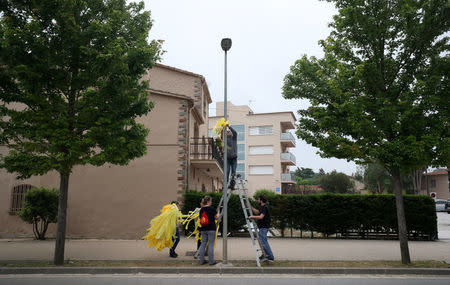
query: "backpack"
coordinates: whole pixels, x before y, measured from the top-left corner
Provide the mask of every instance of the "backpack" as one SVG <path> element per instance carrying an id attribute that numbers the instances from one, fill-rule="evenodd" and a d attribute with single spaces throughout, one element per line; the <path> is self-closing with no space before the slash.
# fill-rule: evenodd
<path id="1" fill-rule="evenodd" d="M 209 225 L 209 219 L 205 211 L 203 211 L 201 216 L 200 219 L 200 225 L 203 227 L 205 227 Z"/>

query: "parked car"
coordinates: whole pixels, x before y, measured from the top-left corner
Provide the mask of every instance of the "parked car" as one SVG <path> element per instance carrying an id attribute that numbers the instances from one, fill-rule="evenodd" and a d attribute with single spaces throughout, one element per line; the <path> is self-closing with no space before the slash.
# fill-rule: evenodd
<path id="1" fill-rule="evenodd" d="M 437 198 L 435 202 L 436 204 L 436 211 L 445 211 L 446 206 L 447 202 L 448 201 L 438 199 Z"/>
<path id="2" fill-rule="evenodd" d="M 445 209 L 444 209 L 449 215 L 450 213 L 450 199 L 448 199 L 445 205 Z"/>

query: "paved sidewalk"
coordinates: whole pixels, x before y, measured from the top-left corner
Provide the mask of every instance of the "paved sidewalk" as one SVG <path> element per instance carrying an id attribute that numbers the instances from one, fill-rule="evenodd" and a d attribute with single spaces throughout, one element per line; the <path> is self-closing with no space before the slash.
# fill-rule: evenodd
<path id="1" fill-rule="evenodd" d="M 268 238 L 276 260 L 327 261 L 400 260 L 399 241 L 355 240 L 306 239 L 276 238 Z M 142 240 L 101 240 L 88 239 L 84 240 L 66 240 L 65 258 L 73 260 L 136 260 L 159 261 L 174 260 L 168 257 L 168 249 L 160 251 L 147 247 L 147 242 Z M 0 239 L 0 261 L 16 261 L 39 260 L 49 261 L 53 260 L 55 240 L 38 241 L 30 239 Z M 419 260 L 433 260 L 450 262 L 450 243 L 445 241 L 410 241 L 409 246 L 412 261 Z M 250 238 L 228 238 L 228 260 L 251 260 L 255 258 Z M 177 249 L 179 256 L 176 260 L 193 260 L 193 256 L 186 256 L 186 252 L 195 250 L 195 240 L 182 237 Z M 218 239 L 214 256 L 218 260 L 222 260 L 222 239 Z"/>

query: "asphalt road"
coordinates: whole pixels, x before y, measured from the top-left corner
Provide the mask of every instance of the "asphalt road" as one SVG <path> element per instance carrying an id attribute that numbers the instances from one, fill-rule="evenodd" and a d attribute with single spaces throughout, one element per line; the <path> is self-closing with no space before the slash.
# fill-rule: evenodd
<path id="1" fill-rule="evenodd" d="M 193 285 L 204 285 L 208 284 L 227 285 L 270 285 L 274 284 L 281 285 L 327 285 L 331 284 L 336 285 L 407 285 L 421 285 L 425 284 L 440 285 L 446 285 L 450 284 L 450 277 L 408 276 L 354 275 L 350 276 L 334 275 L 321 275 L 317 276 L 303 275 L 180 275 L 155 275 L 140 274 L 136 275 L 16 275 L 0 276 L 0 285 L 58 285 L 62 284 L 67 285 L 83 284 L 96 285 L 126 285 L 130 284 L 137 285 L 168 285 L 172 284 Z"/>

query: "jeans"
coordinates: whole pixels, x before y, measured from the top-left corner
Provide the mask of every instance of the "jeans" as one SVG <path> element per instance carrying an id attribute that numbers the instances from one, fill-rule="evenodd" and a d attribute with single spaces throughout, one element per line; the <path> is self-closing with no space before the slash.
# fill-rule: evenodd
<path id="1" fill-rule="evenodd" d="M 259 237 L 261 244 L 263 247 L 269 260 L 273 260 L 274 258 L 274 257 L 269 244 L 267 240 L 267 233 L 269 229 L 267 228 L 259 228 Z"/>
<path id="2" fill-rule="evenodd" d="M 171 249 L 170 248 L 170 253 L 175 253 L 175 250 L 180 240 L 180 235 L 178 225 L 176 228 L 176 232 L 175 237 L 176 238 L 172 237 L 172 241 L 174 241 L 174 243 Z"/>
<path id="3" fill-rule="evenodd" d="M 230 181 L 230 185 L 233 186 L 235 185 L 234 178 L 236 175 L 237 162 L 237 158 L 238 157 L 234 158 L 227 159 L 227 178 L 230 179 L 230 170 L 231 168 L 231 173 L 232 181 Z"/>
<path id="4" fill-rule="evenodd" d="M 202 240 L 200 248 L 199 259 L 201 264 L 205 262 L 205 255 L 206 245 L 208 242 L 208 254 L 209 264 L 213 264 L 215 263 L 214 256 L 214 246 L 216 231 L 214 230 L 209 230 L 207 231 L 201 231 L 201 236 Z"/>

